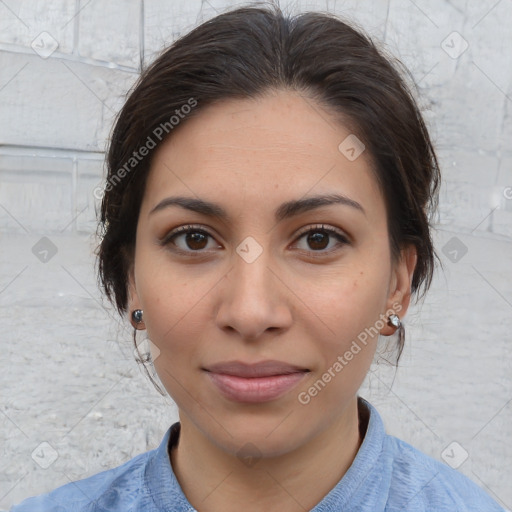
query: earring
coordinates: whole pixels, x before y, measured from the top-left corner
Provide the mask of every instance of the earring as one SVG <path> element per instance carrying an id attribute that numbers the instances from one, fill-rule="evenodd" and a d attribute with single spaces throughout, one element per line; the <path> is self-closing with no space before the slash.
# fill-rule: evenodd
<path id="1" fill-rule="evenodd" d="M 398 329 L 401 327 L 401 321 L 399 317 L 395 314 L 392 314 L 388 316 L 388 325 L 393 326 Z"/>
<path id="2" fill-rule="evenodd" d="M 139 309 L 135 309 L 137 310 L 132 311 L 132 320 L 135 322 L 133 323 L 139 324 L 142 322 L 143 310 Z"/>

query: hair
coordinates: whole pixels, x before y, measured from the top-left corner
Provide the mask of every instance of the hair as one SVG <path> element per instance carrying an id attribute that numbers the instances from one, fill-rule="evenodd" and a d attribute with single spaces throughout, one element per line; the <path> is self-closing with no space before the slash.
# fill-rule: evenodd
<path id="1" fill-rule="evenodd" d="M 122 316 L 126 312 L 128 297 L 128 274 L 133 263 L 138 217 L 154 149 L 143 158 L 137 153 L 140 148 L 160 145 L 172 135 L 175 124 L 181 125 L 209 105 L 231 99 L 254 99 L 276 90 L 295 91 L 314 101 L 343 122 L 364 144 L 372 160 L 372 168 L 386 204 L 391 258 L 397 262 L 401 248 L 413 243 L 418 255 L 411 286 L 412 295 L 423 296 L 431 285 L 436 255 L 430 233 L 430 221 L 437 207 L 440 176 L 438 161 L 427 129 L 418 106 L 399 69 L 407 70 L 398 60 L 386 56 L 365 33 L 329 13 L 309 12 L 286 16 L 275 4 L 227 11 L 203 23 L 173 43 L 144 71 L 130 92 L 114 126 L 107 154 L 107 183 L 101 205 L 99 228 L 100 243 L 97 250 L 100 284 L 109 300 Z M 397 364 L 404 346 L 404 329 L 400 327 Z"/>

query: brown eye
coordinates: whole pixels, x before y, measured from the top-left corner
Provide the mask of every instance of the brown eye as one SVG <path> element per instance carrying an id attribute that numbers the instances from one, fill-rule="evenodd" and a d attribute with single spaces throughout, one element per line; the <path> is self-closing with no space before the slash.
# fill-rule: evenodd
<path id="1" fill-rule="evenodd" d="M 213 239 L 212 235 L 204 230 L 191 226 L 183 226 L 173 231 L 164 237 L 160 242 L 163 246 L 171 245 L 175 246 L 177 251 L 192 253 L 197 252 L 207 252 L 204 250 L 209 248 L 208 245 L 209 239 Z M 218 243 L 217 245 L 213 247 L 219 247 Z"/>
<path id="2" fill-rule="evenodd" d="M 189 232 L 184 235 L 187 246 L 191 249 L 196 250 L 200 249 L 204 249 L 207 243 L 207 239 L 208 235 L 201 232 Z"/>
<path id="3" fill-rule="evenodd" d="M 311 228 L 304 232 L 299 236 L 299 240 L 305 239 L 307 247 L 298 248 L 311 252 L 329 253 L 339 247 L 350 243 L 347 237 L 341 232 L 335 229 L 326 227 L 322 225 L 314 228 Z M 329 248 L 330 241 L 334 241 L 336 242 Z"/>
<path id="4" fill-rule="evenodd" d="M 321 250 L 326 248 L 329 242 L 329 235 L 324 232 L 315 231 L 317 232 L 310 232 L 307 237 L 307 242 L 310 247 L 316 250 Z"/>

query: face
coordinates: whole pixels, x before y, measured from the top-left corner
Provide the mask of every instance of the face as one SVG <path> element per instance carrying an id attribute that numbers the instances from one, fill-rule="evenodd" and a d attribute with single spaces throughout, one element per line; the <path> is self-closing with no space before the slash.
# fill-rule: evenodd
<path id="1" fill-rule="evenodd" d="M 231 100 L 204 109 L 198 116 L 187 120 L 158 150 L 153 159 L 138 221 L 134 263 L 129 282 L 130 309 L 143 308 L 146 334 L 160 352 L 153 363 L 161 381 L 178 406 L 181 419 L 225 451 L 233 454 L 250 440 L 264 456 L 277 455 L 297 448 L 342 418 L 365 377 L 374 355 L 378 333 L 389 335 L 395 331 L 382 320 L 393 306 L 402 318 L 407 308 L 414 259 L 411 255 L 395 265 L 391 260 L 384 200 L 370 168 L 369 154 L 349 159 L 337 148 L 351 133 L 311 100 L 280 90 L 257 100 Z M 254 363 L 273 359 L 308 371 L 260 381 L 259 391 L 243 384 L 249 379 L 220 377 L 208 370 L 218 363 L 235 361 Z M 330 204 L 296 203 L 313 197 L 338 195 L 342 200 Z M 198 208 L 199 200 L 214 204 L 213 212 Z M 180 205 L 168 200 L 179 196 L 188 199 Z"/>

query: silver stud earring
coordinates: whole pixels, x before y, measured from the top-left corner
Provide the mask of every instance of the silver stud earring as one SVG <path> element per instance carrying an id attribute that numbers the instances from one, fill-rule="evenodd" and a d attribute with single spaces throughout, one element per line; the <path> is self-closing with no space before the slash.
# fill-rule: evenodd
<path id="1" fill-rule="evenodd" d="M 396 327 L 397 329 L 401 327 L 401 322 L 399 317 L 395 314 L 392 314 L 388 316 L 388 325 L 390 325 Z"/>
<path id="2" fill-rule="evenodd" d="M 133 321 L 137 324 L 140 324 L 142 321 L 143 314 L 143 310 L 139 309 L 137 309 L 132 312 L 132 317 Z"/>

